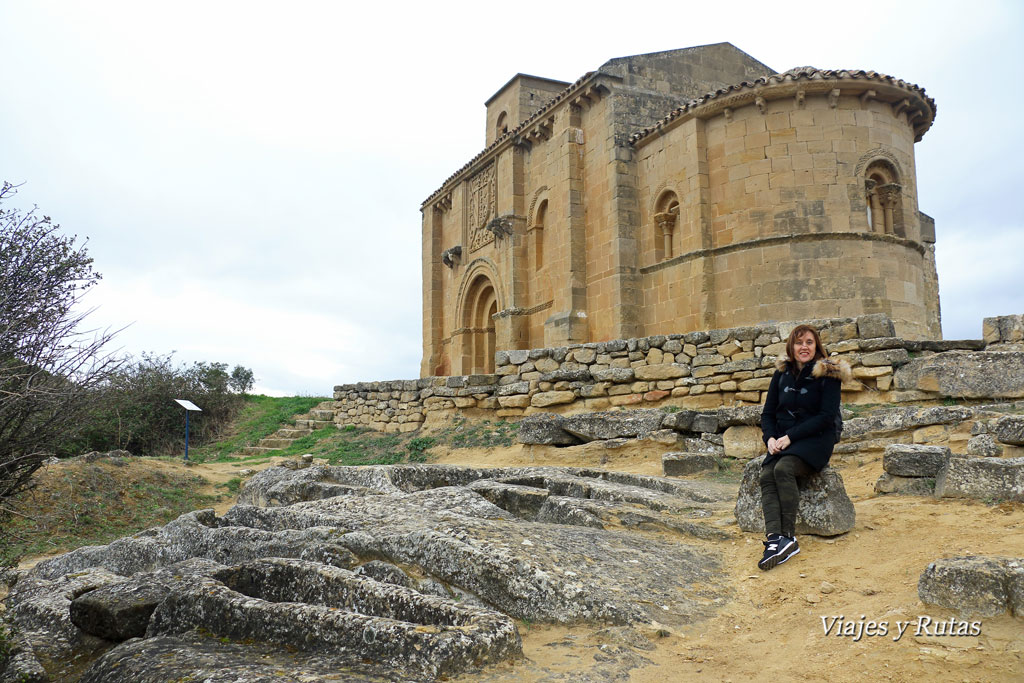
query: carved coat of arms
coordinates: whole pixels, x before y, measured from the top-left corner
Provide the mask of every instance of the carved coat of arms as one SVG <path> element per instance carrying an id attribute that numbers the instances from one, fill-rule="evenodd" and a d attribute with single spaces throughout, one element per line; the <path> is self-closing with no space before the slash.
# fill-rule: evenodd
<path id="1" fill-rule="evenodd" d="M 496 171 L 495 166 L 493 162 L 469 179 L 469 194 L 467 224 L 469 228 L 470 236 L 469 241 L 470 251 L 474 251 L 494 241 L 495 236 L 493 232 L 484 228 L 496 214 Z"/>

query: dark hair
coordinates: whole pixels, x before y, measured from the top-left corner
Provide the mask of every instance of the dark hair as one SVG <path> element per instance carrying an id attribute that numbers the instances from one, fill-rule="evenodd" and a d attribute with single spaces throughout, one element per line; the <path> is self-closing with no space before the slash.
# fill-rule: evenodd
<path id="1" fill-rule="evenodd" d="M 791 364 L 791 370 L 796 371 L 796 363 L 794 347 L 798 338 L 809 332 L 812 334 L 815 344 L 815 354 L 813 360 L 826 357 L 825 351 L 819 335 L 815 328 L 806 324 L 800 324 L 791 331 L 786 343 L 786 352 Z"/>

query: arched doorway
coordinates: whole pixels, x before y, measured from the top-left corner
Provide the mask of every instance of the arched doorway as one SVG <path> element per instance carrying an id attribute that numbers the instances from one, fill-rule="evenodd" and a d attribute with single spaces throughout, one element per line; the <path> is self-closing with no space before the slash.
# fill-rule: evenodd
<path id="1" fill-rule="evenodd" d="M 463 366 L 465 374 L 487 374 L 494 372 L 494 356 L 496 344 L 495 325 L 493 317 L 498 311 L 497 297 L 492 283 L 485 275 L 479 274 L 473 281 L 468 289 L 463 309 L 463 324 L 468 336 L 463 347 L 464 362 Z"/>

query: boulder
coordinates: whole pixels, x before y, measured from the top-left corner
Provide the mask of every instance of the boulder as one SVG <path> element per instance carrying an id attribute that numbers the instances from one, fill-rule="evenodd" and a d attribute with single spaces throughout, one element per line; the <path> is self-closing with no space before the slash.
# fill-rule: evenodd
<path id="1" fill-rule="evenodd" d="M 797 513 L 796 532 L 827 536 L 834 536 L 847 532 L 853 528 L 855 523 L 855 509 L 845 490 L 841 475 L 831 467 L 827 467 L 821 472 L 813 475 L 800 483 L 800 499 Z M 735 516 L 741 529 L 749 532 L 764 533 L 764 519 L 761 503 L 760 477 L 762 464 L 766 456 L 760 456 L 745 465 L 735 510 Z"/>
<path id="2" fill-rule="evenodd" d="M 566 418 L 561 416 L 548 413 L 538 413 L 523 418 L 518 424 L 517 441 L 522 444 L 541 445 L 570 445 L 579 444 L 580 440 L 567 432 L 562 427 Z"/>
<path id="3" fill-rule="evenodd" d="M 942 497 L 972 498 L 995 501 L 1007 500 L 1016 501 L 1024 501 L 1024 457 L 1003 459 L 995 458 L 968 458 L 951 458 L 939 472 L 936 479 L 935 496 Z"/>
<path id="4" fill-rule="evenodd" d="M 717 457 L 709 454 L 697 453 L 674 452 L 663 454 L 662 459 L 663 471 L 666 476 L 683 476 L 709 470 L 719 470 Z"/>
<path id="5" fill-rule="evenodd" d="M 1024 446 L 1024 415 L 1007 415 L 998 419 L 995 425 L 995 438 L 1002 443 L 1017 446 Z"/>
<path id="6" fill-rule="evenodd" d="M 886 473 L 901 477 L 935 477 L 951 456 L 951 451 L 948 447 L 913 444 L 891 444 L 885 448 L 883 460 L 883 468 Z"/>
<path id="7" fill-rule="evenodd" d="M 941 396 L 957 398 L 995 399 L 1024 398 L 1024 352 L 1004 351 L 991 351 L 971 352 L 951 351 L 913 359 L 895 372 L 894 379 L 895 388 L 902 390 L 916 390 L 937 393 Z"/>
<path id="8" fill-rule="evenodd" d="M 968 556 L 938 560 L 929 564 L 918 580 L 918 596 L 922 602 L 954 610 L 962 615 L 979 616 L 997 616 L 1008 612 L 1017 616 L 1024 616 L 1024 558 L 981 556 Z"/>

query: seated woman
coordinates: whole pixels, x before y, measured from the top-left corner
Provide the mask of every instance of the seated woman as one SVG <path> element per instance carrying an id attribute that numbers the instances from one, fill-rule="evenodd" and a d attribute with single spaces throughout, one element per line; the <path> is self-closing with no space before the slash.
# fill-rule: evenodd
<path id="1" fill-rule="evenodd" d="M 828 359 L 817 331 L 809 325 L 798 325 L 789 335 L 786 345 L 787 356 L 779 359 L 769 387 L 761 418 L 762 432 L 769 453 L 763 463 L 760 479 L 766 536 L 764 554 L 758 565 L 761 570 L 769 570 L 786 561 L 800 551 L 795 536 L 795 526 L 799 495 L 797 479 L 822 470 L 830 459 L 836 440 L 836 424 L 840 409 L 841 382 L 851 379 L 850 367 L 844 362 Z"/>

